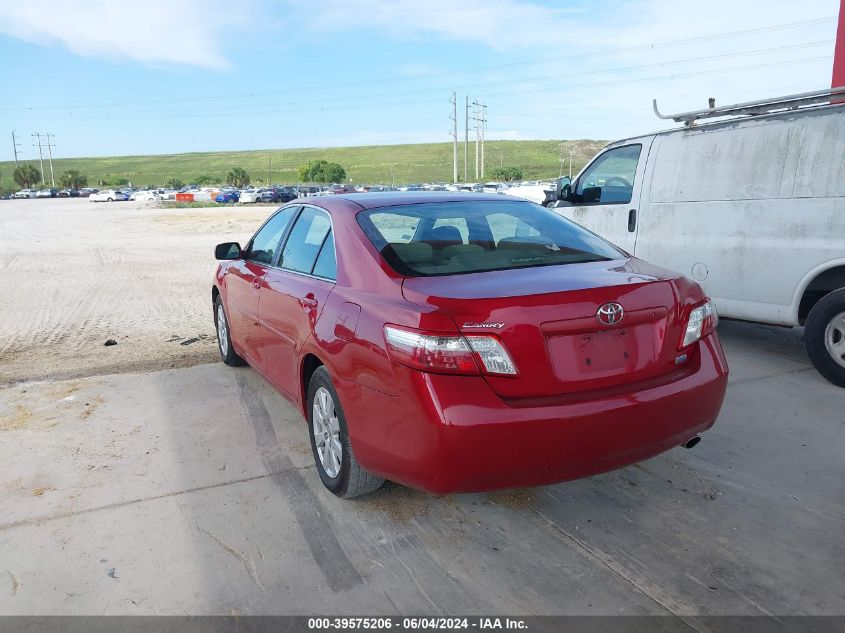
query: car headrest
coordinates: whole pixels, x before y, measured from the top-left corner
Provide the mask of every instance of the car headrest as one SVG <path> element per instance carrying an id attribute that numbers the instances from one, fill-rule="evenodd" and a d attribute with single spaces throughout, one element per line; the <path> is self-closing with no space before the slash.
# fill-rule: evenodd
<path id="1" fill-rule="evenodd" d="M 393 251 L 400 260 L 411 266 L 422 263 L 430 263 L 433 255 L 433 249 L 431 245 L 426 242 L 414 242 L 405 243 L 392 243 L 385 246 Z"/>
<path id="2" fill-rule="evenodd" d="M 427 242 L 435 242 L 449 244 L 462 244 L 463 240 L 460 232 L 457 227 L 447 225 L 434 228 L 427 231 L 422 238 L 422 241 Z"/>

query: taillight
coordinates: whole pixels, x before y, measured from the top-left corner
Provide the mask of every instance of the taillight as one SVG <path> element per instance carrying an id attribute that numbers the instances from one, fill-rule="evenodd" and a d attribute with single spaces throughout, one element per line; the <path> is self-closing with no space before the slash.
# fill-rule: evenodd
<path id="1" fill-rule="evenodd" d="M 385 336 L 390 356 L 396 362 L 421 371 L 436 373 L 449 373 L 469 375 L 477 375 L 481 373 L 501 375 L 515 375 L 518 371 L 504 347 L 496 338 L 488 336 L 469 336 L 433 334 L 391 326 L 385 326 Z"/>
<path id="2" fill-rule="evenodd" d="M 715 331 L 718 324 L 718 316 L 714 306 L 708 301 L 691 310 L 687 322 L 683 339 L 681 345 L 682 348 L 692 344 Z"/>

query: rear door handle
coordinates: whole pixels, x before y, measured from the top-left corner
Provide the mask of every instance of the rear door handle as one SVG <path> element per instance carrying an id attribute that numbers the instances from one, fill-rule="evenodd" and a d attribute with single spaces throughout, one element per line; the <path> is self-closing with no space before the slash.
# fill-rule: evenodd
<path id="1" fill-rule="evenodd" d="M 634 232 L 636 229 L 637 209 L 630 209 L 628 216 L 628 232 Z"/>
<path id="2" fill-rule="evenodd" d="M 253 279 L 252 282 L 252 286 L 257 289 L 259 289 L 261 284 L 261 280 L 259 279 Z"/>
<path id="3" fill-rule="evenodd" d="M 307 296 L 300 299 L 300 302 L 303 307 L 307 309 L 316 309 L 318 303 L 317 299 L 312 296 Z"/>

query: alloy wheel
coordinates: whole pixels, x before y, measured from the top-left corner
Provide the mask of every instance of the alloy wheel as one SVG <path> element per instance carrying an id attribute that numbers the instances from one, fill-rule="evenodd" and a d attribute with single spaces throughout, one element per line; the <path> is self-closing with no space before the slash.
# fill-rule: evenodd
<path id="1" fill-rule="evenodd" d="M 313 403 L 312 424 L 316 450 L 321 465 L 326 474 L 331 478 L 336 478 L 339 474 L 342 461 L 342 446 L 340 442 L 340 427 L 332 395 L 325 387 L 319 387 L 314 395 Z"/>
<path id="2" fill-rule="evenodd" d="M 217 326 L 218 342 L 222 355 L 226 356 L 228 349 L 229 343 L 228 328 L 222 303 L 218 303 L 217 310 Z"/>

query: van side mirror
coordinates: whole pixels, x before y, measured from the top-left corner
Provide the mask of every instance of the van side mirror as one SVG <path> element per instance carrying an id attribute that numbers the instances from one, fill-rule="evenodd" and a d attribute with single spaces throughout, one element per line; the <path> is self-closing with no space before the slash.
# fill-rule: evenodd
<path id="1" fill-rule="evenodd" d="M 218 260 L 235 260 L 240 259 L 243 255 L 240 245 L 236 242 L 219 243 L 215 248 L 215 258 Z"/>
<path id="2" fill-rule="evenodd" d="M 558 194 L 557 199 L 564 201 L 569 201 L 571 197 L 571 179 L 567 176 L 558 179 L 557 186 Z"/>

